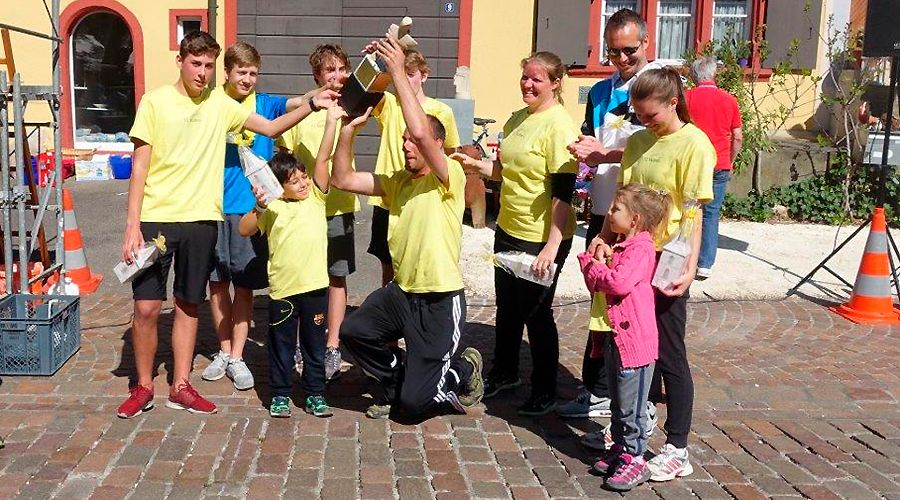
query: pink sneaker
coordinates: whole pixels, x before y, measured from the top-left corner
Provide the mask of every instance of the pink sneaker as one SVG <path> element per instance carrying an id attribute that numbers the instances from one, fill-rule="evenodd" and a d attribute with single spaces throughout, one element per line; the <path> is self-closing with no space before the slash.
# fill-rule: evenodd
<path id="1" fill-rule="evenodd" d="M 130 396 L 117 408 L 117 417 L 128 419 L 139 415 L 145 411 L 152 409 L 154 394 L 152 390 L 138 384 L 129 389 Z"/>
<path id="2" fill-rule="evenodd" d="M 192 413 L 201 414 L 213 414 L 217 412 L 217 406 L 201 396 L 187 381 L 180 385 L 171 389 L 166 405 L 167 408 L 186 410 Z"/>
<path id="3" fill-rule="evenodd" d="M 596 460 L 592 467 L 595 472 L 601 474 L 605 474 L 614 472 L 621 462 L 621 457 L 625 452 L 624 447 L 617 444 L 612 444 L 609 448 L 603 455 Z"/>
<path id="4" fill-rule="evenodd" d="M 627 453 L 623 453 L 619 459 L 621 464 L 612 475 L 611 477 L 607 478 L 605 483 L 608 488 L 617 491 L 627 491 L 634 488 L 650 479 L 651 473 L 647 463 L 641 458 L 633 456 Z"/>

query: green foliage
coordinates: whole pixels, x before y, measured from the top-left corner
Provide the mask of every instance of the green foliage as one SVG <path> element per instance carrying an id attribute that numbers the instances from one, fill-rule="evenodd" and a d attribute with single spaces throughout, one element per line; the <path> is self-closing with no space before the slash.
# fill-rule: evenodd
<path id="1" fill-rule="evenodd" d="M 845 224 L 867 219 L 874 209 L 878 183 L 879 167 L 858 170 L 857 175 L 848 176 L 849 163 L 843 155 L 837 157 L 830 168 L 823 174 L 811 177 L 790 185 L 772 187 L 762 193 L 752 192 L 744 199 L 737 199 L 730 194 L 726 195 L 722 211 L 724 217 L 763 222 L 773 217 L 773 207 L 780 205 L 786 207 L 790 218 L 797 221 L 830 224 Z M 900 222 L 900 214 L 897 209 L 900 204 L 900 178 L 894 170 L 890 169 L 885 187 L 885 211 L 889 222 Z M 849 208 L 845 208 L 845 198 Z"/>

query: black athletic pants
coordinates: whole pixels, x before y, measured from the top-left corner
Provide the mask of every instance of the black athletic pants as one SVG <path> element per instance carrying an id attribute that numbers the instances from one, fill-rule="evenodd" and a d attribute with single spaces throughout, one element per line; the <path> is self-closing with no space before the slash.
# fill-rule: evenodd
<path id="1" fill-rule="evenodd" d="M 572 238 L 561 243 L 556 260 L 557 272 L 552 286 L 548 288 L 524 279 L 518 278 L 498 268 L 495 269 L 495 289 L 497 309 L 496 320 L 496 338 L 492 374 L 513 377 L 518 376 L 519 354 L 525 326 L 527 327 L 533 367 L 531 377 L 532 396 L 544 395 L 555 396 L 556 392 L 559 354 L 559 343 L 558 332 L 551 308 L 560 272 L 572 245 Z M 528 242 L 511 236 L 498 227 L 495 234 L 494 251 L 522 251 L 536 256 L 547 243 Z"/>
<path id="2" fill-rule="evenodd" d="M 466 319 L 466 305 L 463 290 L 441 293 L 406 293 L 394 281 L 385 286 L 371 293 L 357 310 L 346 317 L 340 329 L 341 342 L 365 374 L 374 379 L 383 387 L 386 400 L 396 404 L 409 415 L 422 415 L 446 409 L 448 404 L 461 413 L 466 413 L 458 400 L 459 389 L 465 387 L 472 375 L 472 365 L 461 358 L 460 342 Z M 405 338 L 407 354 L 405 365 L 398 350 L 390 348 L 387 343 Z"/>
<path id="3" fill-rule="evenodd" d="M 304 369 L 301 378 L 301 384 L 306 396 L 325 395 L 325 371 L 324 360 L 326 349 L 326 332 L 328 303 L 327 288 L 316 290 L 291 296 L 281 299 L 270 299 L 269 308 L 269 345 L 268 343 L 270 385 L 273 396 L 289 397 L 292 391 L 298 328 Z"/>
<path id="4" fill-rule="evenodd" d="M 649 400 L 655 403 L 662 402 L 662 385 L 664 384 L 666 393 L 667 417 L 664 427 L 668 442 L 679 448 L 685 448 L 691 424 L 694 394 L 694 387 L 685 344 L 688 292 L 680 297 L 668 297 L 655 290 L 655 308 L 659 333 L 659 353 L 650 390 Z"/>

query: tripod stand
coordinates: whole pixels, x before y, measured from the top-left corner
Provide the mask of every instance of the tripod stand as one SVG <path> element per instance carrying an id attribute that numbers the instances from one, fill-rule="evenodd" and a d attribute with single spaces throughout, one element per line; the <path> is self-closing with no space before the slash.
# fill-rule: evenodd
<path id="1" fill-rule="evenodd" d="M 884 209 L 886 183 L 889 172 L 888 160 L 893 119 L 893 110 L 897 87 L 900 53 L 900 48 L 892 53 L 890 61 L 890 72 L 887 107 L 887 116 L 882 153 L 878 178 L 878 190 L 876 200 L 876 209 Z M 848 243 L 864 229 L 872 224 L 871 217 L 868 222 L 860 226 L 827 256 L 808 274 L 796 285 L 787 292 L 787 296 L 791 296 L 805 283 L 809 282 L 813 276 L 821 269 L 825 270 L 849 287 L 854 288 L 851 284 L 827 266 L 828 261 L 834 257 Z M 887 233 L 889 244 L 887 251 L 890 265 L 891 277 L 896 294 L 900 297 L 900 283 L 896 262 L 900 261 L 900 253 L 888 226 Z"/>

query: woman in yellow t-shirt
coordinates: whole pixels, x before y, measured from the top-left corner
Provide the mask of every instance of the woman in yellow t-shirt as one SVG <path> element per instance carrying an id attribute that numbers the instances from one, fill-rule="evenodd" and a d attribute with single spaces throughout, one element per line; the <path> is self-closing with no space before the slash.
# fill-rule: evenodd
<path id="1" fill-rule="evenodd" d="M 494 367 L 485 379 L 485 398 L 519 385 L 519 353 L 524 329 L 527 325 L 533 364 L 531 379 L 531 397 L 518 409 L 521 415 L 543 415 L 555 409 L 557 368 L 559 353 L 558 333 L 551 309 L 559 272 L 570 250 L 575 227 L 574 213 L 571 203 L 578 164 L 567 149 L 567 145 L 577 140 L 579 130 L 561 103 L 561 86 L 565 68 L 557 55 L 547 52 L 538 52 L 522 61 L 521 94 L 526 107 L 515 112 L 505 124 L 502 160 L 493 162 L 475 160 L 461 155 L 454 156 L 458 161 L 490 178 L 502 180 L 500 207 L 495 236 L 494 252 L 517 251 L 536 256 L 531 266 L 532 273 L 541 277 L 551 274 L 551 264 L 557 264 L 552 286 L 546 287 L 496 269 L 495 276 L 497 310 Z"/>
<path id="2" fill-rule="evenodd" d="M 680 77 L 674 69 L 668 67 L 644 71 L 631 86 L 630 99 L 636 115 L 647 128 L 631 136 L 624 151 L 619 179 L 619 184 L 637 183 L 670 193 L 674 202 L 667 229 L 654 240 L 658 251 L 678 228 L 684 214 L 684 202 L 690 199 L 705 203 L 713 198 L 712 183 L 713 171 L 716 161 L 716 152 L 706 135 L 690 122 Z M 649 398 L 654 404 L 661 401 L 661 383 L 665 384 L 667 405 L 666 444 L 648 464 L 653 481 L 665 481 L 691 474 L 692 468 L 688 460 L 687 439 L 691 424 L 694 388 L 685 343 L 688 290 L 696 272 L 702 225 L 701 211 L 696 211 L 691 241 L 692 251 L 686 272 L 664 290 L 655 289 L 655 306 L 659 339 L 659 354 Z M 603 240 L 612 245 L 614 236 L 606 224 L 601 234 L 590 243 L 590 252 Z"/>

